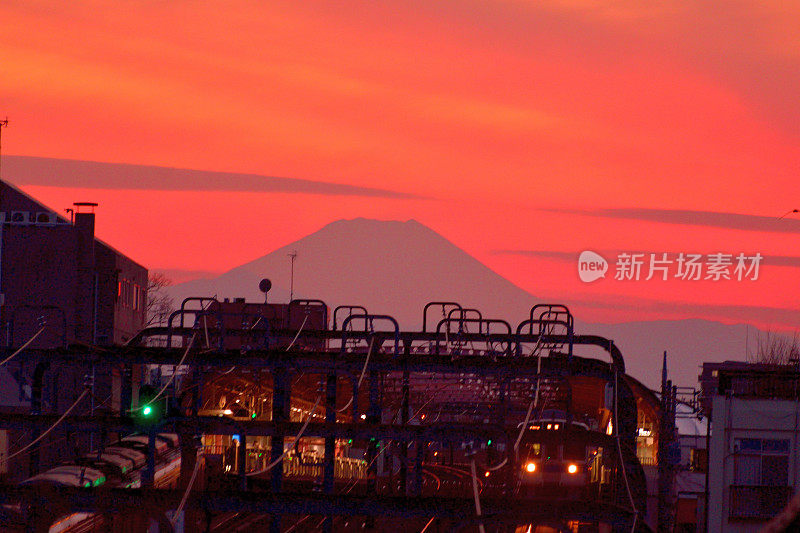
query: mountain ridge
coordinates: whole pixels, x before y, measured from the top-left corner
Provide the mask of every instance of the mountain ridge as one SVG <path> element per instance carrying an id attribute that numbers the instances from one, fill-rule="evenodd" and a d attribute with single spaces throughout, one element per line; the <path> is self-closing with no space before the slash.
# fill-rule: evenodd
<path id="1" fill-rule="evenodd" d="M 503 277 L 430 228 L 415 220 L 378 220 L 359 217 L 332 221 L 311 234 L 210 279 L 200 279 L 175 285 L 168 290 L 177 302 L 188 296 L 216 294 L 220 298 L 244 297 L 252 301 L 263 301 L 264 295 L 258 291 L 258 281 L 266 276 L 273 281 L 268 301 L 289 301 L 290 252 L 297 251 L 294 274 L 294 297 L 322 299 L 332 309 L 338 305 L 364 305 L 371 313 L 393 315 L 404 329 L 420 330 L 422 323 L 422 308 L 428 301 L 457 301 L 466 306 L 481 309 L 485 318 L 504 318 L 515 324 L 528 317 L 530 308 L 541 300 Z M 759 330 L 745 324 L 729 325 L 703 319 L 636 321 L 614 324 L 588 323 L 576 317 L 576 333 L 602 335 L 615 341 L 622 351 L 629 373 L 652 387 L 658 386 L 662 351 L 668 352 L 675 384 L 696 385 L 699 365 L 702 361 L 718 361 L 745 356 L 745 339 Z"/>

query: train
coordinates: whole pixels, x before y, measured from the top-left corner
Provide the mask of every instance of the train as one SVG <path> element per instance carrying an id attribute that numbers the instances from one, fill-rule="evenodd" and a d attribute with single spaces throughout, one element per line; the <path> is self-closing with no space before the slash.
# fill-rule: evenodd
<path id="1" fill-rule="evenodd" d="M 591 430 L 588 424 L 575 420 L 564 411 L 554 410 L 545 410 L 535 421 L 529 422 L 526 428 L 518 427 L 522 432 L 518 453 L 518 461 L 519 469 L 515 491 L 518 495 L 531 496 L 559 493 L 564 497 L 585 498 L 589 489 L 602 490 L 602 485 L 610 483 L 611 468 L 603 453 L 609 453 L 596 437 L 597 433 Z"/>
<path id="2" fill-rule="evenodd" d="M 62 464 L 21 482 L 22 486 L 55 486 L 88 488 L 103 486 L 118 488 L 135 488 L 141 486 L 147 460 L 148 435 L 131 434 L 105 447 L 98 452 L 85 454 L 75 460 Z M 180 473 L 181 455 L 178 436 L 174 434 L 157 434 L 156 438 L 155 455 L 154 488 L 175 488 Z M 49 527 L 49 533 L 68 533 L 87 532 L 104 530 L 106 518 L 102 514 L 78 512 L 58 517 Z M 26 523 L 25 516 L 26 510 L 18 506 L 5 506 L 5 515 L 16 515 L 20 524 Z M 14 529 L 5 529 L 2 531 L 14 531 Z"/>

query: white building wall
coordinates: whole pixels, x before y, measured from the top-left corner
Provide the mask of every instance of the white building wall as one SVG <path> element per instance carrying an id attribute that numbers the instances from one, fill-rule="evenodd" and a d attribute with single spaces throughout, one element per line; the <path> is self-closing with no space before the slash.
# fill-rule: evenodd
<path id="1" fill-rule="evenodd" d="M 800 485 L 800 442 L 798 442 L 798 424 L 800 424 L 800 402 L 791 400 L 746 399 L 717 396 L 713 401 L 713 420 L 711 431 L 709 458 L 709 533 L 726 532 L 736 533 L 757 532 L 764 525 L 764 521 L 752 521 L 730 520 L 731 486 L 735 484 L 734 443 L 736 439 L 785 439 L 789 441 L 787 480 L 795 493 Z"/>

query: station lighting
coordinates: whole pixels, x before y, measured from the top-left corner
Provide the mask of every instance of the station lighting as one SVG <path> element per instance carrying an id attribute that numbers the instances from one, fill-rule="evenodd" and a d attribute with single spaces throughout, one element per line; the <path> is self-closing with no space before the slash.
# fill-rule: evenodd
<path id="1" fill-rule="evenodd" d="M 528 473 L 532 473 L 535 472 L 536 468 L 536 466 L 534 462 L 528 462 L 525 467 L 525 468 Z"/>
<path id="2" fill-rule="evenodd" d="M 573 474 L 577 473 L 578 469 L 577 465 L 575 464 L 569 464 L 567 470 L 569 474 Z"/>

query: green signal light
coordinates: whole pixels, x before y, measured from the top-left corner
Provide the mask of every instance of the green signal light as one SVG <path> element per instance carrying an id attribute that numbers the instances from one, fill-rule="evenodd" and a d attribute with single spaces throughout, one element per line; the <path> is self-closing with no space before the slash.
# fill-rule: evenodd
<path id="1" fill-rule="evenodd" d="M 255 419 L 256 417 L 256 413 L 253 413 L 251 416 L 252 419 Z"/>
<path id="2" fill-rule="evenodd" d="M 142 411 L 143 415 L 145 416 L 149 416 L 152 412 L 152 407 L 150 406 L 145 406 Z"/>
<path id="3" fill-rule="evenodd" d="M 487 445 L 491 445 L 492 444 L 492 440 L 490 439 L 487 441 Z"/>
<path id="4" fill-rule="evenodd" d="M 352 444 L 353 443 L 353 439 L 348 439 L 348 444 Z"/>

